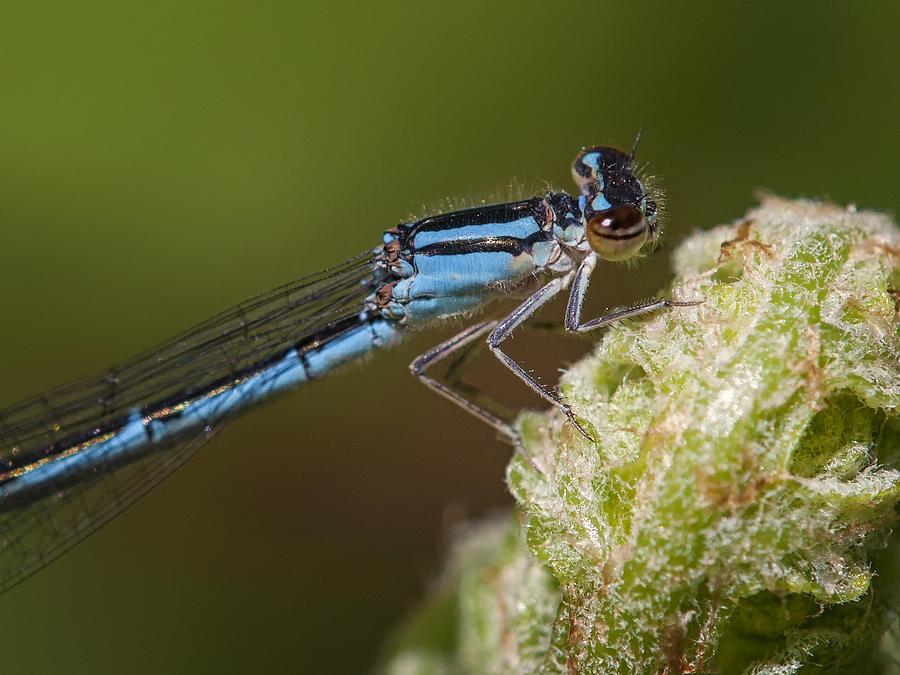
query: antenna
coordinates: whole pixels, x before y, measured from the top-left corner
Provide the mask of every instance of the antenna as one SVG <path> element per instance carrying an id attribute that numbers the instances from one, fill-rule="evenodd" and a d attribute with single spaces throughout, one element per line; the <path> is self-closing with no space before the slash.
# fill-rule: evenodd
<path id="1" fill-rule="evenodd" d="M 637 147 L 642 135 L 643 129 L 643 124 L 639 128 L 638 132 L 633 145 L 630 157 L 631 162 L 633 163 L 635 156 Z"/>

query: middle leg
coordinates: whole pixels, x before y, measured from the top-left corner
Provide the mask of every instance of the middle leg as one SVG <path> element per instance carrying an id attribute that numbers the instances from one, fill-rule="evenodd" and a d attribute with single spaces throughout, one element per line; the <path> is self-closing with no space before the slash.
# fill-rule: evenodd
<path id="1" fill-rule="evenodd" d="M 500 348 L 501 343 L 512 335 L 513 330 L 530 317 L 543 305 L 565 288 L 571 279 L 571 274 L 552 280 L 529 297 L 493 329 L 487 339 L 489 348 L 500 361 L 537 394 L 562 411 L 577 429 L 589 440 L 594 440 L 577 420 L 569 405 L 565 403 L 561 396 L 545 387 Z"/>

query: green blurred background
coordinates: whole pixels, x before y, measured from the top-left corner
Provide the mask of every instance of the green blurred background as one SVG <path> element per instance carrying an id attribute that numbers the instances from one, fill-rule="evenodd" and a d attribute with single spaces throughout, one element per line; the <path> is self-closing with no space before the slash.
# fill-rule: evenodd
<path id="1" fill-rule="evenodd" d="M 49 2 L 0 5 L 0 363 L 0 406 L 119 360 L 247 296 L 322 267 L 378 243 L 381 231 L 446 199 L 505 197 L 511 177 L 526 188 L 569 187 L 569 162 L 586 143 L 630 145 L 641 124 L 645 131 L 639 155 L 662 180 L 668 196 L 667 247 L 638 267 L 605 269 L 594 277 L 588 315 L 650 295 L 667 280 L 669 252 L 683 233 L 741 216 L 759 186 L 790 196 L 815 196 L 887 211 L 898 210 L 898 87 L 897 5 L 822 3 L 431 3 Z M 435 577 L 453 524 L 509 504 L 502 477 L 510 450 L 489 429 L 424 389 L 406 371 L 407 362 L 449 333 L 439 330 L 417 335 L 399 349 L 263 408 L 233 424 L 172 478 L 84 544 L 0 598 L 0 673 L 361 672 L 374 662 L 384 639 Z M 585 351 L 589 343 L 519 332 L 511 351 L 552 379 L 556 369 Z M 481 359 L 474 378 L 508 402 L 543 407 L 489 359 Z M 543 316 L 561 319 L 561 302 Z"/>

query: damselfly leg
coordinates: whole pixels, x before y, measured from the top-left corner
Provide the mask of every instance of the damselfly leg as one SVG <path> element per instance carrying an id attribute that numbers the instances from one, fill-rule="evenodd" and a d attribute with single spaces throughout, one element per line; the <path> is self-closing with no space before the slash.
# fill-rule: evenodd
<path id="1" fill-rule="evenodd" d="M 589 277 L 595 266 L 597 259 L 590 257 L 581 263 L 574 274 L 553 279 L 529 297 L 504 319 L 484 321 L 468 328 L 420 356 L 410 364 L 410 371 L 430 388 L 496 429 L 518 447 L 522 447 L 521 438 L 513 426 L 457 391 L 450 385 L 425 374 L 426 370 L 436 362 L 465 350 L 488 330 L 487 345 L 500 362 L 540 396 L 562 411 L 577 429 L 591 442 L 595 440 L 577 420 L 570 406 L 560 394 L 542 385 L 515 360 L 499 347 L 523 323 L 571 282 L 564 323 L 566 331 L 570 333 L 583 333 L 597 329 L 619 320 L 637 317 L 664 308 L 694 306 L 702 301 L 675 301 L 654 299 L 580 323 L 581 308 L 587 289 Z M 451 368 L 456 379 L 462 358 L 458 358 Z"/>

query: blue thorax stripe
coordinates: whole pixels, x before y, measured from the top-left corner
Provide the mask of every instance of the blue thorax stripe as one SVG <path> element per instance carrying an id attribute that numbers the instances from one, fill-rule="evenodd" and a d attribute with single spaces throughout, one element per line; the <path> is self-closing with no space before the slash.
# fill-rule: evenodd
<path id="1" fill-rule="evenodd" d="M 493 205 L 430 217 L 410 224 L 400 226 L 398 236 L 400 247 L 419 250 L 429 245 L 442 242 L 505 236 L 509 237 L 526 238 L 542 228 L 546 223 L 548 212 L 547 205 L 543 199 L 538 198 L 510 204 Z"/>
<path id="2" fill-rule="evenodd" d="M 425 218 L 415 222 L 412 228 L 413 233 L 442 231 L 475 225 L 502 224 L 512 222 L 527 217 L 531 217 L 537 222 L 543 222 L 545 214 L 545 201 L 541 198 L 533 198 L 518 202 L 481 206 Z"/>

